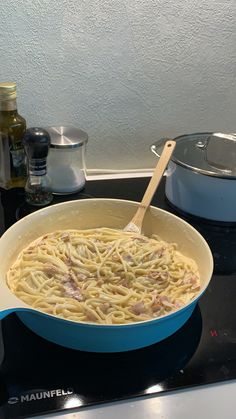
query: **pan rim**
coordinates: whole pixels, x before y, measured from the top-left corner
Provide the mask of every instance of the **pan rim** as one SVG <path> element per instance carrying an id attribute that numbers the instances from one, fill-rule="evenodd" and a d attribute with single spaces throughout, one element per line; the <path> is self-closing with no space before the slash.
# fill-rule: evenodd
<path id="1" fill-rule="evenodd" d="M 150 205 L 149 209 L 165 214 L 179 221 L 198 236 L 200 241 L 203 243 L 208 254 L 209 272 L 209 279 L 201 288 L 198 294 L 187 304 L 177 309 L 171 311 L 171 312 L 158 317 L 140 321 L 120 324 L 104 324 L 93 322 L 85 322 L 66 319 L 57 315 L 49 314 L 34 308 L 18 298 L 11 290 L 8 286 L 5 277 L 1 280 L 7 288 L 10 293 L 22 304 L 22 303 L 26 306 L 10 310 L 15 313 L 22 312 L 38 315 L 42 315 L 56 320 L 63 321 L 70 324 L 78 325 L 81 327 L 96 327 L 108 329 L 114 328 L 118 329 L 126 327 L 137 327 L 160 321 L 164 321 L 186 310 L 191 306 L 197 303 L 206 290 L 212 278 L 214 263 L 211 250 L 206 240 L 192 225 L 184 220 L 180 217 L 174 214 L 156 206 Z M 89 198 L 81 200 L 75 200 L 67 201 L 55 204 L 39 209 L 19 220 L 7 229 L 0 238 L 0 242 L 4 238 L 13 230 L 16 224 L 23 223 L 25 219 L 30 219 L 36 217 L 36 214 L 42 214 L 53 211 L 53 208 L 74 204 L 74 205 L 97 201 L 101 201 L 118 202 L 130 204 L 136 206 L 140 203 L 137 201 L 114 198 Z"/>

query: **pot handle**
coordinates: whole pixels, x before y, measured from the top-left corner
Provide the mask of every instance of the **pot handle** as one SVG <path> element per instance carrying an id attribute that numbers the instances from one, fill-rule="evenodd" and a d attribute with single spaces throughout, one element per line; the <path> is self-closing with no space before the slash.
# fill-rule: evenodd
<path id="1" fill-rule="evenodd" d="M 164 137 L 162 137 L 151 145 L 151 150 L 157 157 L 161 157 L 160 156 L 162 152 L 162 149 L 159 148 L 162 147 L 164 148 L 164 146 L 166 142 L 166 141 L 170 140 L 170 138 Z M 158 149 L 158 153 L 157 151 Z"/>
<path id="2" fill-rule="evenodd" d="M 169 138 L 163 137 L 161 138 L 151 145 L 151 151 L 159 158 L 165 145 L 166 141 L 169 141 Z M 176 164 L 173 163 L 170 158 L 170 160 L 168 166 L 164 173 L 165 178 L 166 177 L 168 177 L 172 176 L 176 169 Z"/>

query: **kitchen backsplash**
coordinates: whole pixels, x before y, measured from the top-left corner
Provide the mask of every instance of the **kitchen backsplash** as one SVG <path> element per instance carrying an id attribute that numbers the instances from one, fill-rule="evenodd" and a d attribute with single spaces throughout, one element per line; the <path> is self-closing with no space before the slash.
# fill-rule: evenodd
<path id="1" fill-rule="evenodd" d="M 1 24 L 0 29 L 1 81 L 16 81 L 19 92 L 19 111 L 26 116 L 29 126 L 75 125 L 86 131 L 89 136 L 87 155 L 88 168 L 121 169 L 149 168 L 155 166 L 155 158 L 148 148 L 157 138 L 201 131 L 235 131 L 235 99 L 236 95 L 235 74 L 236 67 L 235 60 L 236 47 L 235 28 L 236 5 L 235 0 L 224 1 L 203 0 L 199 3 L 193 0 L 174 1 L 118 0 L 87 1 L 65 0 L 40 0 L 36 2 L 17 0 L 1 0 L 0 11 Z"/>

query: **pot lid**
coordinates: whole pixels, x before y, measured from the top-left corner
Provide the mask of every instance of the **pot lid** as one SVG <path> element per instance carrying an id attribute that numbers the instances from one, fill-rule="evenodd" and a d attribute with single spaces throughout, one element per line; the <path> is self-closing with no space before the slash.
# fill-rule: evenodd
<path id="1" fill-rule="evenodd" d="M 236 133 L 207 133 L 198 133 L 183 135 L 174 139 L 176 142 L 176 146 L 172 156 L 171 160 L 180 165 L 186 168 L 206 175 L 224 178 L 236 178 Z M 151 147 L 152 152 L 159 157 L 162 151 L 164 144 L 167 139 L 161 139 L 153 144 Z"/>
<path id="2" fill-rule="evenodd" d="M 77 128 L 73 127 L 65 127 L 62 126 L 58 127 L 47 127 L 45 128 L 49 134 L 50 136 L 51 141 L 50 146 L 52 148 L 57 148 L 64 149 L 81 147 L 83 145 L 88 141 L 88 137 L 87 133 Z"/>

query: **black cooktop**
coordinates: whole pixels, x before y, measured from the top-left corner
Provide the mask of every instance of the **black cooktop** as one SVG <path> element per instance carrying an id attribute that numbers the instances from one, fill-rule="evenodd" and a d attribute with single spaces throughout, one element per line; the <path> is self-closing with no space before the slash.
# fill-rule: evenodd
<path id="1" fill-rule="evenodd" d="M 146 348 L 124 353 L 110 354 L 96 354 L 67 349 L 44 340 L 26 328 L 14 313 L 2 321 L 3 345 L 0 338 L 0 377 L 0 418 L 19 418 L 65 410 L 152 394 L 228 380 L 236 378 L 236 326 L 235 322 L 236 314 L 235 296 L 236 292 L 236 259 L 234 253 L 236 242 L 236 225 L 213 223 L 180 213 L 168 203 L 164 196 L 164 179 L 153 200 L 152 204 L 177 214 L 194 226 L 206 239 L 213 253 L 215 266 L 213 278 L 208 288 L 187 323 L 178 331 L 170 337 L 161 342 Z M 148 178 L 89 181 L 81 193 L 67 196 L 55 196 L 52 204 L 71 199 L 81 199 L 93 197 L 109 197 L 140 201 L 148 183 Z M 0 228 L 1 233 L 17 220 L 35 209 L 25 204 L 23 190 L 1 191 Z"/>

